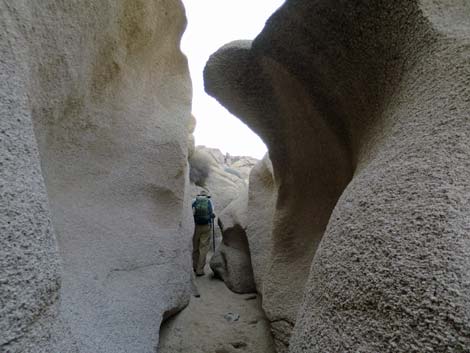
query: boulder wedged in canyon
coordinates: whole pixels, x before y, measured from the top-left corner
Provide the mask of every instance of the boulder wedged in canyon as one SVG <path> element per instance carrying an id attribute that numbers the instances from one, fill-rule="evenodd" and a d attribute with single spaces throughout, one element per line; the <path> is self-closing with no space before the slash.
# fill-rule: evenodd
<path id="1" fill-rule="evenodd" d="M 222 48 L 210 58 L 205 70 L 205 89 L 256 131 L 268 145 L 278 192 L 274 217 L 271 258 L 263 284 L 263 306 L 272 325 L 278 351 L 291 353 L 336 351 L 353 352 L 416 352 L 424 350 L 465 351 L 470 344 L 470 265 L 467 255 L 470 249 L 467 216 L 470 210 L 469 175 L 470 150 L 468 120 L 470 88 L 469 60 L 470 28 L 470 6 L 463 1 L 384 1 L 359 0 L 346 2 L 321 0 L 313 1 L 289 0 L 271 17 L 262 33 L 252 42 L 234 42 Z M 296 325 L 292 339 L 287 331 Z"/>
<path id="2" fill-rule="evenodd" d="M 210 262 L 210 266 L 216 276 L 222 279 L 230 290 L 237 293 L 251 293 L 256 291 L 254 280 L 249 248 L 246 232 L 247 213 L 247 205 L 248 199 L 247 190 L 245 189 L 238 198 L 231 202 L 218 217 L 218 222 L 219 226 L 222 230 L 222 241 L 215 253 Z"/>
<path id="3" fill-rule="evenodd" d="M 47 0 L 39 3 L 7 1 L 1 5 L 2 86 L 0 95 L 2 114 L 2 157 L 8 160 L 1 172 L 7 188 L 0 193 L 7 199 L 7 213 L 1 215 L 8 237 L 1 237 L 9 276 L 8 293 L 4 294 L 2 281 L 2 301 L 6 300 L 7 313 L 0 315 L 0 347 L 10 352 L 38 352 L 63 353 L 74 350 L 72 340 L 76 341 L 80 353 L 113 352 L 151 352 L 157 344 L 161 319 L 186 306 L 190 295 L 192 217 L 190 207 L 187 160 L 190 123 L 191 87 L 186 59 L 179 49 L 180 38 L 185 27 L 184 11 L 181 2 L 153 2 L 138 0 L 101 1 L 88 4 Z M 56 233 L 63 270 L 60 280 L 56 243 L 49 220 L 49 213 Z M 42 180 L 43 176 L 49 200 L 49 208 Z"/>

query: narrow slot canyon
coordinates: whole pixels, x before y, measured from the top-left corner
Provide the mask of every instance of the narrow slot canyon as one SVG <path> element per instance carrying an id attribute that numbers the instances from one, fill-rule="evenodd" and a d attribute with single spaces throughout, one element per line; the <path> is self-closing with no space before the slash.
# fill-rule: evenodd
<path id="1" fill-rule="evenodd" d="M 459 0 L 261 0 L 256 3 L 245 0 L 167 0 L 33 1 L 1 0 L 0 13 L 0 353 L 375 353 L 470 352 L 470 2 Z"/>
<path id="2" fill-rule="evenodd" d="M 196 146 L 189 159 L 191 193 L 195 199 L 206 191 L 214 202 L 216 215 L 214 232 L 210 233 L 210 242 L 202 277 L 195 274 L 192 279 L 192 295 L 188 305 L 184 310 L 169 318 L 162 326 L 158 351 L 162 353 L 180 352 L 215 353 L 249 352 L 275 353 L 270 326 L 262 308 L 262 302 L 255 283 L 254 268 L 258 269 L 252 262 L 251 249 L 264 251 L 261 247 L 249 243 L 247 236 L 248 230 L 257 230 L 256 218 L 249 215 L 249 185 L 258 185 L 260 191 L 267 186 L 269 191 L 274 185 L 269 163 L 266 158 L 260 161 L 254 158 L 223 155 L 218 149 Z M 252 202 L 260 202 L 259 196 L 251 195 Z M 272 195 L 266 192 L 265 196 L 273 200 Z M 193 251 L 199 247 L 193 243 Z"/>

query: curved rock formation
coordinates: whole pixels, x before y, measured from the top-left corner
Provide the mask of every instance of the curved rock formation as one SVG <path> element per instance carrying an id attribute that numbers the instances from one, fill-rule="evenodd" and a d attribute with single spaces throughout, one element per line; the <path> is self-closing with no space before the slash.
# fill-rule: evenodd
<path id="1" fill-rule="evenodd" d="M 384 0 L 325 1 L 288 0 L 253 42 L 235 42 L 222 48 L 212 56 L 205 70 L 206 90 L 247 123 L 262 137 L 269 147 L 278 193 L 273 232 L 273 248 L 268 273 L 263 281 L 264 306 L 271 321 L 279 351 L 287 351 L 288 331 L 297 322 L 289 352 L 411 352 L 439 350 L 464 351 L 470 344 L 470 265 L 467 255 L 470 249 L 467 216 L 470 211 L 469 176 L 470 153 L 468 112 L 470 108 L 469 44 L 470 40 L 470 5 L 461 1 L 401 0 L 392 2 Z"/>
<path id="2" fill-rule="evenodd" d="M 66 328 L 60 328 L 60 310 L 70 326 L 80 352 L 151 352 L 157 344 L 161 319 L 186 305 L 190 294 L 190 238 L 192 223 L 190 208 L 187 161 L 190 124 L 191 87 L 186 59 L 179 50 L 179 41 L 186 23 L 181 2 L 130 0 L 87 2 L 60 2 L 52 0 L 37 2 L 6 1 L 1 4 L 1 116 L 2 163 L 1 169 L 2 238 L 0 297 L 2 304 L 0 319 L 0 350 L 11 352 L 42 352 L 61 353 L 73 351 L 73 343 L 66 343 Z M 63 265 L 61 305 L 59 310 L 59 291 L 58 258 L 37 153 L 36 138 Z"/>
<path id="3" fill-rule="evenodd" d="M 312 108 L 302 106 L 310 102 L 300 83 L 293 79 L 283 67 L 268 58 L 263 58 L 266 62 L 266 68 L 254 58 L 250 42 L 236 42 L 225 47 L 211 58 L 205 72 L 206 86 L 209 92 L 217 92 L 216 96 L 235 114 L 242 117 L 264 140 L 269 147 L 277 186 L 277 209 L 274 217 L 272 250 L 266 278 L 263 282 L 263 306 L 271 322 L 278 351 L 285 351 L 303 296 L 303 289 L 308 276 L 313 256 L 325 229 L 331 211 L 350 177 L 351 168 L 347 160 L 347 154 L 340 140 L 326 127 L 324 122 L 306 119 L 309 114 L 313 114 Z M 234 106 L 230 103 L 232 95 L 237 96 Z M 317 167 L 313 168 L 309 164 L 316 160 Z M 278 102 L 277 95 L 286 95 L 289 97 L 280 97 Z M 266 105 L 263 100 L 273 102 Z M 266 128 L 262 127 L 262 122 L 266 122 Z M 228 62 L 236 62 L 232 67 Z M 272 78 L 267 70 L 272 70 Z M 287 89 L 282 81 L 286 81 Z"/>
<path id="4" fill-rule="evenodd" d="M 248 194 L 246 188 L 237 199 L 230 203 L 218 217 L 218 223 L 222 233 L 222 241 L 215 253 L 210 262 L 210 266 L 216 276 L 222 279 L 230 290 L 237 293 L 251 293 L 256 291 L 253 275 L 253 270 L 250 256 L 250 252 L 246 232 Z"/>

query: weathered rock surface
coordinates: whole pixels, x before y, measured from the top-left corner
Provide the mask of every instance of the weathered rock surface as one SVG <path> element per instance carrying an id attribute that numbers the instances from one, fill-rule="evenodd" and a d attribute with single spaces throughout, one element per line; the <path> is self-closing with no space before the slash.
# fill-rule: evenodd
<path id="1" fill-rule="evenodd" d="M 211 57 L 205 71 L 206 89 L 255 130 L 269 147 L 278 193 L 274 218 L 272 255 L 263 284 L 263 304 L 272 325 L 279 353 L 288 350 L 289 330 L 296 322 L 289 352 L 375 352 L 466 351 L 470 344 L 470 277 L 468 217 L 470 210 L 470 144 L 469 113 L 470 109 L 470 5 L 462 1 L 398 0 L 312 1 L 288 0 L 253 42 L 235 42 L 224 47 Z"/>
<path id="2" fill-rule="evenodd" d="M 247 180 L 249 179 L 249 176 L 252 169 L 259 161 L 253 157 L 245 156 L 237 156 L 225 155 L 225 161 L 228 166 L 226 169 L 227 172 L 235 172 L 235 174 L 240 176 L 242 179 Z"/>
<path id="3" fill-rule="evenodd" d="M 195 130 L 196 126 L 196 117 L 195 119 L 194 115 L 191 115 L 188 128 L 189 132 L 188 141 L 188 156 L 190 159 L 195 150 L 195 138 L 193 134 Z"/>
<path id="4" fill-rule="evenodd" d="M 30 83 L 28 42 L 21 29 L 21 22 L 17 20 L 17 8 L 13 2 L 1 2 L 0 8 L 0 202 L 0 351 L 9 353 L 26 352 L 44 353 L 55 352 L 77 352 L 69 331 L 62 319 L 59 300 L 60 280 L 59 259 L 55 235 L 51 223 L 51 219 L 44 181 L 41 172 L 37 144 L 34 135 L 31 110 L 29 105 L 27 88 Z"/>
<path id="5" fill-rule="evenodd" d="M 208 166 L 208 176 L 204 181 L 204 185 L 199 185 L 199 187 L 193 187 L 193 196 L 203 188 L 209 191 L 211 194 L 217 209 L 220 212 L 226 208 L 231 202 L 239 197 L 239 195 L 247 189 L 249 172 L 257 162 L 256 158 L 225 155 L 219 150 L 214 148 L 210 148 L 203 146 L 196 146 L 195 153 L 200 155 L 205 159 Z"/>
<path id="6" fill-rule="evenodd" d="M 219 216 L 218 223 L 222 231 L 222 241 L 215 253 L 210 262 L 210 266 L 216 276 L 220 278 L 224 281 L 228 288 L 237 293 L 250 293 L 256 291 L 254 280 L 249 248 L 246 232 L 248 195 L 246 189 L 237 199 L 230 203 Z"/>
<path id="7" fill-rule="evenodd" d="M 272 247 L 270 261 L 266 266 L 267 272 L 263 282 L 263 306 L 271 322 L 277 349 L 281 353 L 287 350 L 290 334 L 295 322 L 314 253 L 320 241 L 329 218 L 329 213 L 334 206 L 341 190 L 341 185 L 331 184 L 331 180 L 344 180 L 344 186 L 348 179 L 347 168 L 341 164 L 343 158 L 324 154 L 312 141 L 316 141 L 332 152 L 341 150 L 341 146 L 327 131 L 320 133 L 319 128 L 306 119 L 307 115 L 303 109 L 293 109 L 309 99 L 300 95 L 302 89 L 293 84 L 286 89 L 279 87 L 280 92 L 293 95 L 285 99 L 285 105 L 265 104 L 262 100 L 277 102 L 277 97 L 271 95 L 270 81 L 262 75 L 268 75 L 262 65 L 252 64 L 251 44 L 247 42 L 237 42 L 224 48 L 212 57 L 205 72 L 206 82 L 209 92 L 216 92 L 220 100 L 228 105 L 232 112 L 241 117 L 262 137 L 269 147 L 277 188 L 277 207 L 274 217 Z M 232 95 L 241 95 L 236 100 L 245 102 L 234 107 L 229 103 Z M 284 72 L 280 66 L 272 70 L 278 75 Z M 318 165 L 314 168 L 310 165 L 314 160 Z M 231 86 L 230 82 L 238 82 L 238 85 Z M 251 77 L 248 81 L 241 77 Z M 233 68 L 228 62 L 234 62 Z M 283 124 L 284 118 L 288 123 Z"/>
<path id="8" fill-rule="evenodd" d="M 0 351 L 61 353 L 73 351 L 74 339 L 81 353 L 112 352 L 153 352 L 158 342 L 158 333 L 162 317 L 187 305 L 190 293 L 190 237 L 192 233 L 187 164 L 191 89 L 186 59 L 179 50 L 179 40 L 185 25 L 181 2 L 129 0 L 89 2 L 20 2 L 8 0 L 0 4 L 1 42 L 0 106 L 1 112 L 1 235 L 0 286 Z M 62 288 L 59 295 L 60 283 L 57 250 L 48 214 L 53 220 L 63 264 Z M 38 150 L 50 203 L 49 209 L 38 160 Z M 67 326 L 71 327 L 73 341 L 68 339 Z M 62 313 L 66 324 L 61 326 Z"/>
<path id="9" fill-rule="evenodd" d="M 215 210 L 217 216 L 233 201 L 242 194 L 247 192 L 249 172 L 257 162 L 255 158 L 244 156 L 232 156 L 228 154 L 224 155 L 220 150 L 203 146 L 196 146 L 193 154 L 190 159 L 191 176 L 191 195 L 193 200 L 199 192 L 204 189 L 208 191 L 211 195 Z M 218 226 L 215 230 L 216 240 L 216 244 L 220 243 L 222 238 L 222 234 Z M 197 186 L 192 179 L 196 179 Z M 216 217 L 215 223 L 218 222 Z"/>
<path id="10" fill-rule="evenodd" d="M 273 175 L 272 164 L 267 154 L 265 157 L 254 166 L 249 177 L 249 186 L 247 210 L 247 226 L 246 233 L 249 244 L 251 259 L 256 286 L 258 293 L 263 293 L 263 281 L 268 269 L 267 266 L 270 262 L 270 258 L 272 249 L 272 235 L 273 217 L 275 210 L 275 204 L 277 197 L 277 191 Z"/>

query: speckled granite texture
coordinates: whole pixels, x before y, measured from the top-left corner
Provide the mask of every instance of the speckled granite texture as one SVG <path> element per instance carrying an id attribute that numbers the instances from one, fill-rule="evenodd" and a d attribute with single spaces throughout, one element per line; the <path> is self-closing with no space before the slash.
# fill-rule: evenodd
<path id="1" fill-rule="evenodd" d="M 464 1 L 438 0 L 350 0 L 287 0 L 253 42 L 236 42 L 226 45 L 211 57 L 205 69 L 206 90 L 258 132 L 268 145 L 278 192 L 274 222 L 272 255 L 263 284 L 263 305 L 270 320 L 279 352 L 465 352 L 470 346 L 470 235 L 469 231 L 470 195 L 470 130 L 469 126 L 470 96 L 470 4 Z"/>

